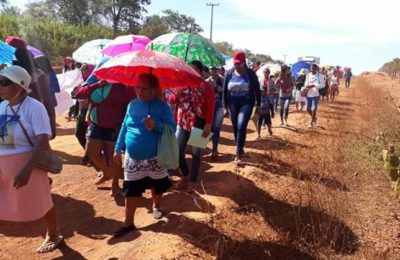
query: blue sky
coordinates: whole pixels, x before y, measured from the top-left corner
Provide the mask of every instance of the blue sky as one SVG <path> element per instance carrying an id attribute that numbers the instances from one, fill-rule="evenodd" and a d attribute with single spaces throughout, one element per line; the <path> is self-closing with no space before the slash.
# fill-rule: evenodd
<path id="1" fill-rule="evenodd" d="M 287 63 L 295 62 L 297 57 L 309 55 L 321 57 L 321 64 L 351 66 L 356 74 L 369 70 L 377 70 L 384 63 L 400 56 L 400 28 L 396 20 L 400 6 L 400 1 L 395 0 L 365 1 L 337 0 L 333 1 L 313 0 L 304 1 L 286 0 L 275 1 L 263 0 L 214 0 L 221 5 L 214 8 L 214 18 L 213 41 L 227 41 L 233 44 L 235 48 L 248 48 L 254 53 L 261 53 L 270 55 L 274 58 L 283 60 L 285 54 Z M 153 0 L 147 8 L 149 15 L 158 14 L 165 9 L 171 9 L 195 18 L 197 23 L 204 29 L 203 35 L 209 38 L 210 18 L 210 8 L 205 4 L 211 1 L 198 0 Z M 21 7 L 28 1 L 14 0 L 9 2 Z"/>

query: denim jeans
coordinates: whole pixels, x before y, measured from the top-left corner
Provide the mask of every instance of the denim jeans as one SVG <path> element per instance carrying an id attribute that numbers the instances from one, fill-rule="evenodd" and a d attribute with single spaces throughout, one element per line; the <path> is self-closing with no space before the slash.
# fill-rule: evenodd
<path id="1" fill-rule="evenodd" d="M 277 110 L 279 103 L 279 94 L 273 94 L 273 103 L 274 111 L 277 112 Z"/>
<path id="2" fill-rule="evenodd" d="M 178 127 L 176 133 L 176 137 L 178 142 L 179 150 L 179 167 L 183 176 L 188 176 L 189 174 L 189 170 L 186 162 L 185 155 L 185 150 L 190 136 L 190 132 Z M 190 181 L 192 182 L 196 182 L 197 180 L 200 169 L 201 163 L 202 149 L 195 147 L 191 147 L 192 153 L 192 169 L 190 173 Z"/>
<path id="3" fill-rule="evenodd" d="M 272 96 L 268 96 L 268 103 L 270 110 L 270 115 L 273 117 L 275 113 L 274 98 L 273 94 Z"/>
<path id="4" fill-rule="evenodd" d="M 246 139 L 247 126 L 251 116 L 253 109 L 254 104 L 250 101 L 250 97 L 232 97 L 231 95 L 228 108 L 229 108 L 230 117 L 232 122 L 234 135 L 235 138 L 237 151 L 236 152 L 237 156 L 242 154 Z"/>
<path id="5" fill-rule="evenodd" d="M 291 97 L 280 97 L 280 114 L 281 120 L 286 119 L 288 118 L 290 102 L 291 101 Z"/>
<path id="6" fill-rule="evenodd" d="M 220 136 L 220 131 L 223 123 L 224 115 L 224 108 L 221 106 L 216 106 L 215 109 L 214 116 L 214 120 L 212 128 L 213 135 L 212 138 L 212 151 L 214 152 L 218 152 L 218 147 Z"/>
<path id="7" fill-rule="evenodd" d="M 307 99 L 307 111 L 316 111 L 318 107 L 319 97 L 319 96 L 315 97 L 309 97 L 305 98 Z"/>

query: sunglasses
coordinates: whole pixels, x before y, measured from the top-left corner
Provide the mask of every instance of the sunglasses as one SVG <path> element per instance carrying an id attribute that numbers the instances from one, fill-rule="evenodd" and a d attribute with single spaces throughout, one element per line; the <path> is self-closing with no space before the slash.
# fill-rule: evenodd
<path id="1" fill-rule="evenodd" d="M 0 87 L 4 87 L 8 86 L 12 84 L 12 83 L 13 82 L 8 79 L 2 79 L 4 80 L 0 80 Z"/>

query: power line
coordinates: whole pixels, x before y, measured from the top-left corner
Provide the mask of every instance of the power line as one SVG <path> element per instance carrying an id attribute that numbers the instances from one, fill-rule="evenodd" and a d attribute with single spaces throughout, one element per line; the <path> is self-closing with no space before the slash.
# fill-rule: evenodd
<path id="1" fill-rule="evenodd" d="M 214 6 L 219 6 L 219 3 L 210 3 L 212 2 L 206 4 L 206 5 L 211 7 L 211 18 L 210 33 L 210 40 L 212 43 L 212 39 L 213 25 L 213 12 Z"/>

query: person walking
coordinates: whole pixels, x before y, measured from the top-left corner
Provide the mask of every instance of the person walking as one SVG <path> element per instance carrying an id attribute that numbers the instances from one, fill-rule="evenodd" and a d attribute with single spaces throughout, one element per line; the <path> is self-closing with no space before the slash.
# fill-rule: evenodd
<path id="1" fill-rule="evenodd" d="M 163 133 L 165 125 L 169 125 L 172 130 L 176 130 L 176 125 L 171 111 L 166 103 L 160 100 L 158 96 L 160 92 L 159 81 L 154 75 L 148 74 L 139 75 L 140 85 L 135 88 L 137 99 L 132 100 L 129 104 L 115 148 L 114 159 L 118 165 L 122 165 L 122 151 L 126 148 L 124 167 L 123 195 L 125 196 L 125 218 L 123 226 L 118 229 L 114 234 L 115 237 L 119 237 L 135 230 L 134 221 L 134 217 L 136 209 L 139 205 L 139 199 L 146 189 L 151 189 L 153 204 L 152 214 L 154 219 L 160 219 L 163 215 L 161 207 L 161 202 L 162 196 L 172 185 L 168 177 L 167 170 L 159 164 L 157 158 L 158 136 Z"/>
<path id="2" fill-rule="evenodd" d="M 299 71 L 298 76 L 298 77 L 295 82 L 295 88 L 296 88 L 295 92 L 295 96 L 296 110 L 299 111 L 303 111 L 303 108 L 306 102 L 306 97 L 303 97 L 301 94 L 301 90 L 303 87 L 305 82 L 306 76 L 308 73 L 308 69 L 303 68 Z"/>
<path id="3" fill-rule="evenodd" d="M 281 126 L 288 126 L 288 121 L 287 123 L 288 118 L 290 102 L 292 98 L 292 94 L 294 86 L 294 82 L 290 71 L 290 67 L 283 65 L 281 68 L 281 72 L 280 77 L 277 78 L 275 84 L 280 90 L 279 94 L 280 108 L 280 112 Z"/>
<path id="4" fill-rule="evenodd" d="M 211 76 L 206 80 L 213 88 L 215 94 L 214 117 L 212 128 L 213 135 L 212 138 L 212 147 L 211 160 L 214 161 L 218 158 L 218 147 L 220 136 L 220 132 L 223 122 L 224 117 L 223 94 L 223 83 L 224 79 L 219 73 L 218 68 L 212 66 L 211 71 Z"/>
<path id="5" fill-rule="evenodd" d="M 16 222 L 23 222 L 41 220 L 45 223 L 47 231 L 45 239 L 41 246 L 37 249 L 37 253 L 47 253 L 57 248 L 63 237 L 59 234 L 53 200 L 51 194 L 49 179 L 46 171 L 35 167 L 35 162 L 41 152 L 49 146 L 49 139 L 52 135 L 49 117 L 43 104 L 29 96 L 31 77 L 27 71 L 20 66 L 12 65 L 0 71 L 0 97 L 5 100 L 0 105 L 0 220 Z"/>
<path id="6" fill-rule="evenodd" d="M 236 161 L 241 162 L 244 152 L 244 148 L 246 140 L 247 130 L 247 126 L 253 111 L 254 106 L 256 105 L 256 113 L 260 114 L 261 98 L 259 81 L 255 73 L 247 67 L 245 53 L 242 51 L 238 51 L 233 55 L 234 68 L 227 72 L 224 85 L 224 99 L 225 105 L 229 113 L 233 128 L 234 136 L 236 144 Z"/>
<path id="7" fill-rule="evenodd" d="M 186 189 L 189 191 L 193 191 L 197 189 L 197 183 L 200 171 L 202 158 L 202 149 L 197 147 L 191 147 L 192 161 L 191 170 L 189 171 L 185 157 L 185 152 L 191 133 L 193 127 L 201 128 L 203 129 L 202 136 L 207 138 L 211 132 L 211 127 L 213 123 L 214 115 L 215 95 L 212 86 L 205 81 L 198 87 L 181 90 L 175 90 L 169 97 L 169 103 L 174 104 L 176 111 L 176 121 L 178 126 L 176 132 L 176 136 L 178 141 L 179 151 L 179 166 L 181 174 L 181 179 L 178 185 L 178 189 Z M 199 60 L 194 60 L 188 64 L 201 75 L 203 75 L 203 65 Z"/>
<path id="8" fill-rule="evenodd" d="M 345 88 L 349 88 L 350 87 L 351 77 L 353 76 L 350 68 L 348 68 L 345 72 L 344 76 L 345 82 Z"/>
<path id="9" fill-rule="evenodd" d="M 319 89 L 325 87 L 325 82 L 324 78 L 319 72 L 319 68 L 318 64 L 314 63 L 311 67 L 311 73 L 307 74 L 305 82 L 303 87 L 307 92 L 307 111 L 310 115 L 311 117 L 311 121 L 309 127 L 309 128 L 313 128 L 315 125 L 317 121 L 317 117 L 316 117 L 319 99 Z"/>

